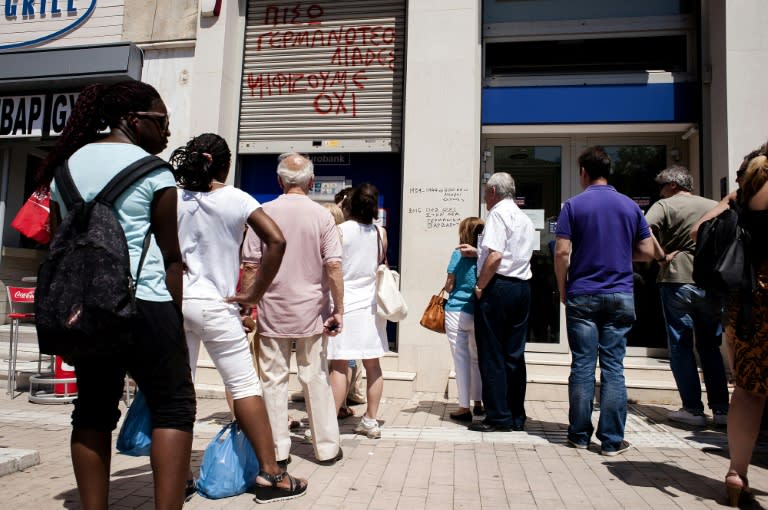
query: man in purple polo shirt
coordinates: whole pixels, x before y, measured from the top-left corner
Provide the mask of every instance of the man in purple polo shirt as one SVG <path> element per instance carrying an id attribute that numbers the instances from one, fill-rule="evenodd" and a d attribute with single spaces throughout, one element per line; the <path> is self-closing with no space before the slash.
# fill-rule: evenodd
<path id="1" fill-rule="evenodd" d="M 608 184 L 607 179 L 611 169 L 611 162 L 603 147 L 595 146 L 585 150 L 579 157 L 579 176 L 584 192 L 566 201 L 559 216 L 556 233 L 555 269 L 561 300 L 566 304 L 566 325 L 572 360 L 569 381 L 569 418 L 568 441 L 571 446 L 582 449 L 588 448 L 593 431 L 591 418 L 595 388 L 595 367 L 599 355 L 601 372 L 600 413 L 596 436 L 601 442 L 601 454 L 613 457 L 628 450 L 631 445 L 624 438 L 627 409 L 627 399 L 623 363 L 626 347 L 626 336 L 635 320 L 632 260 L 652 260 L 655 248 L 648 226 L 641 210 L 633 201 Z"/>

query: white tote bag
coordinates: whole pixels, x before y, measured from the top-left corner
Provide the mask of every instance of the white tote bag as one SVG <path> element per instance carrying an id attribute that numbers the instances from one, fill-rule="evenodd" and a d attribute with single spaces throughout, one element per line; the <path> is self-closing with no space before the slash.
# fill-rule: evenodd
<path id="1" fill-rule="evenodd" d="M 400 275 L 397 272 L 389 269 L 386 259 L 386 255 L 384 255 L 383 262 L 378 265 L 376 276 L 376 289 L 377 315 L 393 322 L 401 321 L 407 317 L 408 309 L 405 301 L 399 290 Z M 378 241 L 378 261 L 382 261 L 382 253 L 383 245 L 380 230 L 376 227 Z"/>
<path id="2" fill-rule="evenodd" d="M 406 303 L 399 290 L 399 275 L 396 271 L 390 270 L 386 264 L 380 264 L 377 269 L 376 282 L 377 314 L 382 317 L 393 322 L 397 322 L 406 318 L 408 311 Z"/>

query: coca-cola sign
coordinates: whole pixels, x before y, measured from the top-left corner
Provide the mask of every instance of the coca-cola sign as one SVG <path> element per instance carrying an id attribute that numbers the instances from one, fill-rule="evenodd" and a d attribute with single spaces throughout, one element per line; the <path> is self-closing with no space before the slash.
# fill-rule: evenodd
<path id="1" fill-rule="evenodd" d="M 16 302 L 33 302 L 34 300 L 35 288 L 12 288 L 11 291 L 12 300 Z"/>

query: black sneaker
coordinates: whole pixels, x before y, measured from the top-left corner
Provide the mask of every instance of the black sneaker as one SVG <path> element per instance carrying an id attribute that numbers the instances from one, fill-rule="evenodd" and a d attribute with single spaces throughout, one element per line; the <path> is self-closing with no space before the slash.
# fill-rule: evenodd
<path id="1" fill-rule="evenodd" d="M 605 456 L 616 456 L 622 454 L 628 450 L 632 447 L 631 443 L 623 439 L 619 446 L 615 449 L 607 449 L 603 448 L 600 453 Z"/>
<path id="2" fill-rule="evenodd" d="M 713 422 L 715 427 L 727 427 L 727 417 L 728 413 L 720 411 L 715 411 L 713 415 Z"/>
<path id="3" fill-rule="evenodd" d="M 567 441 L 568 445 L 574 448 L 579 449 L 588 449 L 588 443 L 580 443 L 569 438 L 567 438 Z"/>
<path id="4" fill-rule="evenodd" d="M 196 486 L 194 479 L 191 479 L 186 481 L 184 496 L 184 503 L 190 501 L 197 491 Z"/>

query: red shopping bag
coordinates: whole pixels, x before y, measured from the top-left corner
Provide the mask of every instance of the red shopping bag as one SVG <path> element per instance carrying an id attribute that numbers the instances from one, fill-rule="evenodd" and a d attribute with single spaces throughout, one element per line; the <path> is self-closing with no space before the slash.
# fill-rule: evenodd
<path id="1" fill-rule="evenodd" d="M 49 222 L 50 206 L 50 191 L 39 189 L 34 192 L 23 205 L 10 225 L 25 236 L 41 244 L 47 244 L 50 240 L 50 226 Z"/>

